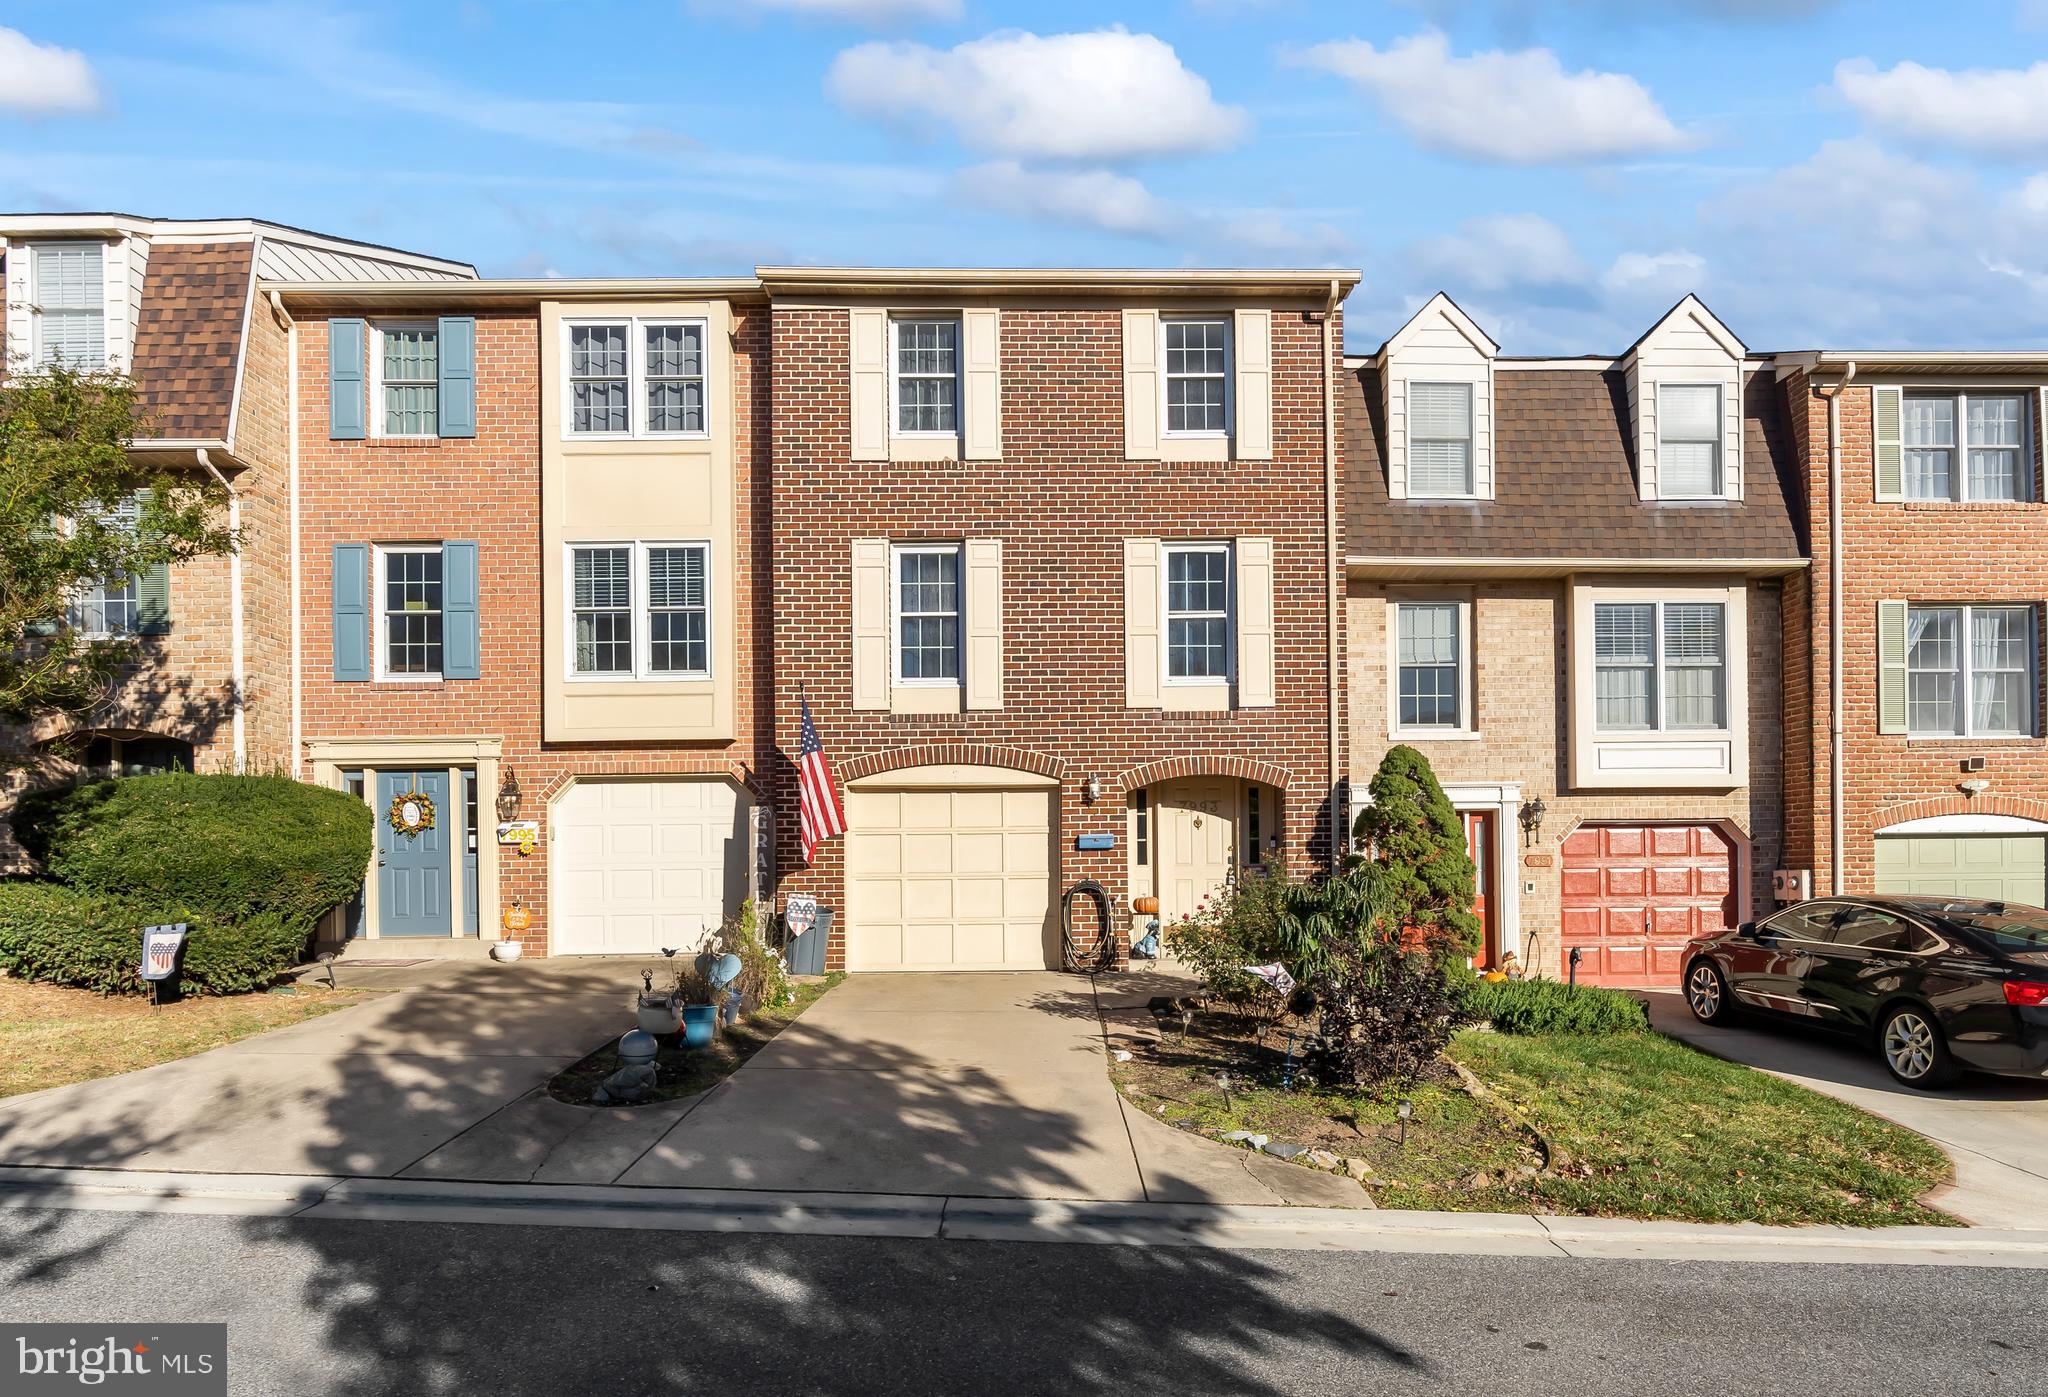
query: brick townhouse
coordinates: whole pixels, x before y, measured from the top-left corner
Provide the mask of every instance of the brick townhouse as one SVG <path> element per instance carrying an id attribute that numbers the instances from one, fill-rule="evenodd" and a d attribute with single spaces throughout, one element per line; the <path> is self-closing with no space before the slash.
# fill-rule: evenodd
<path id="1" fill-rule="evenodd" d="M 1426 754 L 1463 816 L 1478 873 L 1485 965 L 1509 955 L 1543 975 L 1567 974 L 1576 950 L 1580 980 L 1624 986 L 1675 982 L 1686 937 L 1766 911 L 1782 848 L 1779 654 L 1789 596 L 1805 571 L 1795 447 L 1772 372 L 1698 301 L 1688 296 L 1619 357 L 1513 359 L 1447 297 L 1438 295 L 1347 376 L 1350 774 L 1356 803 L 1387 745 L 1407 742 Z"/>
<path id="2" fill-rule="evenodd" d="M 277 767 L 288 758 L 290 672 L 287 664 L 289 467 L 283 330 L 258 287 L 314 276 L 372 280 L 442 280 L 474 276 L 468 265 L 251 220 L 174 221 L 89 213 L 0 216 L 0 282 L 5 288 L 0 368 L 21 373 L 60 359 L 75 366 L 118 369 L 133 375 L 146 418 L 132 450 L 156 463 L 219 476 L 233 492 L 232 516 L 245 542 L 238 557 L 201 560 L 139 578 L 111 580 L 79 598 L 71 621 L 90 630 L 137 629 L 143 637 L 141 657 L 99 711 L 7 738 L 93 770 L 130 773 L 179 767 L 212 770 Z"/>
<path id="3" fill-rule="evenodd" d="M 1787 862 L 1810 872 L 1815 895 L 1869 890 L 1997 897 L 2039 906 L 2048 901 L 2048 734 L 2042 707 L 2043 598 L 2048 596 L 2048 515 L 2042 476 L 2043 398 L 2048 392 L 2048 356 L 2040 353 L 1819 351 L 1777 356 L 1803 487 L 1814 564 L 1787 613 L 1785 694 Z"/>

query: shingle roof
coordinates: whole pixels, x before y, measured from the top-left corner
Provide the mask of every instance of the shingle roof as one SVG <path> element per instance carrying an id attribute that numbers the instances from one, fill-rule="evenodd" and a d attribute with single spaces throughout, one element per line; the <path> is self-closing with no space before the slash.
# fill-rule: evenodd
<path id="1" fill-rule="evenodd" d="M 247 243 L 157 245 L 150 251 L 135 332 L 132 369 L 142 403 L 150 415 L 150 435 L 172 438 L 224 438 L 228 432 L 252 266 L 253 244 Z"/>
<path id="2" fill-rule="evenodd" d="M 1645 504 L 1637 496 L 1623 374 L 1617 370 L 1514 370 L 1495 373 L 1495 500 L 1472 502 L 1390 500 L 1384 466 L 1384 404 L 1377 371 L 1369 363 L 1347 374 L 1346 434 L 1347 470 L 1346 553 L 1353 557 L 1389 558 L 1787 560 L 1804 557 L 1803 538 L 1789 500 L 1798 500 L 1797 465 L 1776 385 L 1768 371 L 1745 377 L 1744 499 L 1737 503 Z"/>

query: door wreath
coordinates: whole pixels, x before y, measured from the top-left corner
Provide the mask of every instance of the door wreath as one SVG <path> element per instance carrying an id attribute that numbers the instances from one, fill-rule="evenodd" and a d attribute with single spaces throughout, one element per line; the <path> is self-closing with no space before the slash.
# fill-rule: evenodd
<path id="1" fill-rule="evenodd" d="M 431 797 L 415 789 L 393 797 L 388 816 L 391 825 L 397 833 L 413 838 L 435 827 L 436 810 Z"/>

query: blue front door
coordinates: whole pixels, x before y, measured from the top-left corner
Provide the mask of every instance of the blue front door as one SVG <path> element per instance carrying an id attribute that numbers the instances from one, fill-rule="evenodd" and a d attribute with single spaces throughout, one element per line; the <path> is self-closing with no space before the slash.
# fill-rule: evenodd
<path id="1" fill-rule="evenodd" d="M 451 884 L 455 830 L 462 812 L 450 806 L 448 772 L 444 770 L 377 771 L 377 798 L 372 808 L 378 833 L 379 869 L 379 932 L 384 937 L 447 936 L 451 934 Z M 389 819 L 393 801 L 415 791 L 431 799 L 434 811 L 432 828 L 411 835 L 400 832 Z"/>

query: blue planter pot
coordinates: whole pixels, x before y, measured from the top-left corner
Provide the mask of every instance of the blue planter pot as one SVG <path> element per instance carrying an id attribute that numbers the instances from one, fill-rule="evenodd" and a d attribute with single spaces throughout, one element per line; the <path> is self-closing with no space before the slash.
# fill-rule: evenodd
<path id="1" fill-rule="evenodd" d="M 695 1049 L 709 1047 L 715 1035 L 718 1015 L 718 1005 L 691 1004 L 683 1007 L 682 1011 L 684 1047 Z"/>

